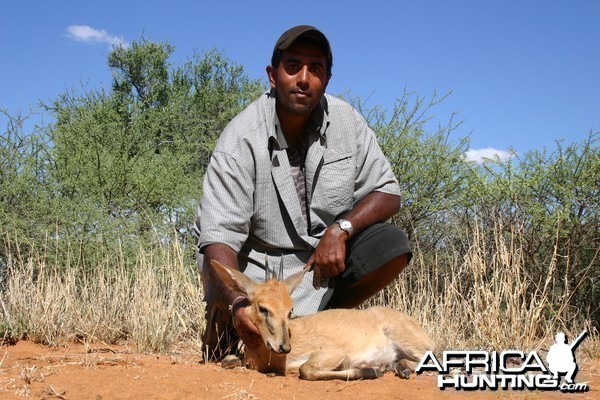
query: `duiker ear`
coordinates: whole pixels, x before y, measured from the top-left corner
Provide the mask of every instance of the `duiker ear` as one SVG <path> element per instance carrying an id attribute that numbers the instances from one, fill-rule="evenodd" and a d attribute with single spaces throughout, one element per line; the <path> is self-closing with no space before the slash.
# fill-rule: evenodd
<path id="1" fill-rule="evenodd" d="M 290 276 L 283 281 L 283 282 L 286 286 L 290 294 L 294 291 L 294 290 L 301 282 L 304 276 L 307 271 L 307 268 L 304 268 L 303 270 Z"/>
<path id="2" fill-rule="evenodd" d="M 241 272 L 227 267 L 216 260 L 211 258 L 210 262 L 219 276 L 225 281 L 228 285 L 237 287 L 241 291 L 247 295 L 251 295 L 257 283 L 245 275 Z"/>

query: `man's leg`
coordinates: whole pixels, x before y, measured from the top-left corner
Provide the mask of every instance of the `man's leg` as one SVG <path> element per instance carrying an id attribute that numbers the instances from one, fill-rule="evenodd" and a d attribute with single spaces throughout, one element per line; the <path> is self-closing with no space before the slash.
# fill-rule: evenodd
<path id="1" fill-rule="evenodd" d="M 205 362 L 220 362 L 228 355 L 238 355 L 239 351 L 239 339 L 233 325 L 231 314 L 223 303 L 216 300 L 215 290 L 210 284 L 209 278 L 205 276 L 205 272 L 203 268 L 204 255 L 198 252 L 196 247 L 196 257 L 201 277 L 206 304 L 205 313 L 205 326 L 202 338 L 202 354 Z"/>
<path id="2" fill-rule="evenodd" d="M 335 279 L 335 289 L 332 297 L 325 308 L 354 308 L 377 293 L 391 283 L 409 263 L 412 256 L 409 240 L 404 232 L 395 226 L 386 224 L 377 224 L 368 228 L 349 241 L 347 245 L 346 269 L 340 276 Z"/>
<path id="3" fill-rule="evenodd" d="M 327 308 L 354 308 L 370 298 L 390 284 L 408 264 L 409 258 L 408 254 L 403 254 L 389 261 L 381 267 L 369 273 L 358 280 L 347 284 L 340 280 L 339 286 L 336 281 L 336 287 L 331 299 L 328 304 Z"/>
<path id="4" fill-rule="evenodd" d="M 206 307 L 206 323 L 202 341 L 202 352 L 205 362 L 220 362 L 228 355 L 238 355 L 238 350 L 239 339 L 231 321 L 231 315 L 225 311 L 225 307 L 221 304 L 214 302 L 207 302 Z"/>

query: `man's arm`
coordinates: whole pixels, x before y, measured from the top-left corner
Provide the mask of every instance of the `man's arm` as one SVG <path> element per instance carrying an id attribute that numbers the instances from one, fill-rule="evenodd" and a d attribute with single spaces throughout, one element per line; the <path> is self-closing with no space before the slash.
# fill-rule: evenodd
<path id="1" fill-rule="evenodd" d="M 213 259 L 230 268 L 239 270 L 236 252 L 228 246 L 223 244 L 209 244 L 203 250 L 204 254 L 203 265 L 203 269 L 207 272 L 205 275 L 210 281 L 210 283 L 219 294 L 224 304 L 228 306 L 233 304 L 235 300 L 241 297 L 246 297 L 245 294 L 232 287 L 219 276 L 209 261 Z M 261 341 L 260 334 L 253 322 L 248 319 L 245 312 L 245 307 L 249 302 L 245 299 L 236 301 L 231 311 L 234 326 L 239 336 L 248 347 L 254 348 L 259 346 Z"/>
<path id="2" fill-rule="evenodd" d="M 308 263 L 313 266 L 314 270 L 313 286 L 320 287 L 321 283 L 321 278 L 334 277 L 342 273 L 345 269 L 346 241 L 351 238 L 348 233 L 340 228 L 338 224 L 334 222 L 325 232 Z M 352 223 L 354 235 L 374 224 L 379 222 L 383 222 L 398 212 L 400 205 L 400 196 L 375 191 L 369 194 L 359 201 L 353 210 L 346 214 L 343 218 L 348 220 Z"/>
<path id="3" fill-rule="evenodd" d="M 203 260 L 203 269 L 208 277 L 211 285 L 218 294 L 218 301 L 222 301 L 226 305 L 231 304 L 236 297 L 243 295 L 243 293 L 237 291 L 228 285 L 216 272 L 210 261 L 215 260 L 228 267 L 234 269 L 239 270 L 236 252 L 228 246 L 223 244 L 210 244 L 203 248 L 204 257 Z"/>

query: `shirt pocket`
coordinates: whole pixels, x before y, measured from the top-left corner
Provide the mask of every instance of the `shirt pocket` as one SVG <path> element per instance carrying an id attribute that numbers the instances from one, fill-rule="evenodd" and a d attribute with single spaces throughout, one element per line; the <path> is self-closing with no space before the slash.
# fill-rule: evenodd
<path id="1" fill-rule="evenodd" d="M 320 188 L 319 193 L 323 196 L 329 212 L 333 218 L 350 210 L 353 206 L 354 194 L 355 166 L 353 153 L 340 154 L 331 152 L 326 152 L 323 159 L 323 163 L 321 168 L 317 185 Z"/>

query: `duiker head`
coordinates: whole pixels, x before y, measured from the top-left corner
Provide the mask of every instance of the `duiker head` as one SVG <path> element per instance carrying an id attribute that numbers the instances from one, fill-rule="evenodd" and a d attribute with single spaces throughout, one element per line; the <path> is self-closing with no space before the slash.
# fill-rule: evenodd
<path id="1" fill-rule="evenodd" d="M 263 283 L 257 283 L 242 273 L 227 267 L 215 260 L 211 260 L 211 264 L 222 278 L 245 294 L 250 304 L 246 309 L 246 313 L 257 327 L 265 345 L 268 349 L 277 353 L 289 353 L 291 349 L 290 343 L 289 324 L 292 315 L 293 301 L 290 295 L 302 280 L 305 270 L 294 274 L 282 281 L 272 279 Z"/>

